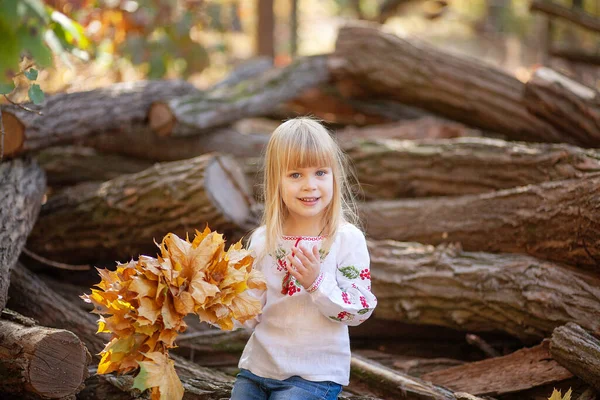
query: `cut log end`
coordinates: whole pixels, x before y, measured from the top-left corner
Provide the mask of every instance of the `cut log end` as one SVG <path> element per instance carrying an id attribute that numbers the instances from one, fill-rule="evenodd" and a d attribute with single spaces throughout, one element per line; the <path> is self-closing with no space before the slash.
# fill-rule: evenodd
<path id="1" fill-rule="evenodd" d="M 205 173 L 206 191 L 215 206 L 218 207 L 225 217 L 236 224 L 242 226 L 247 222 L 251 212 L 251 206 L 253 201 L 243 171 L 233 158 L 225 156 L 216 156 L 207 167 Z"/>
<path id="2" fill-rule="evenodd" d="M 2 112 L 2 122 L 5 130 L 4 145 L 4 153 L 7 157 L 17 153 L 22 149 L 25 138 L 25 126 L 16 116 L 8 112 Z"/>
<path id="3" fill-rule="evenodd" d="M 170 136 L 173 131 L 175 124 L 175 117 L 167 103 L 158 102 L 151 105 L 148 118 L 150 127 L 158 136 L 165 137 Z"/>
<path id="4" fill-rule="evenodd" d="M 56 331 L 51 334 L 47 335 L 37 343 L 29 368 L 29 383 L 31 391 L 49 398 L 62 398 L 74 394 L 85 379 L 86 366 L 89 362 L 86 355 L 86 350 L 81 341 L 72 333 L 68 331 Z"/>

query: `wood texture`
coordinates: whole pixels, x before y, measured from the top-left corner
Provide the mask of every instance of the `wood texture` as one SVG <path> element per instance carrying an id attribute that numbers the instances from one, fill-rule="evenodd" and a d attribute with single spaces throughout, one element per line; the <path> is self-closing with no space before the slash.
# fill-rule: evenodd
<path id="1" fill-rule="evenodd" d="M 104 88 L 81 92 L 59 94 L 48 97 L 41 106 L 27 106 L 42 111 L 43 115 L 26 112 L 15 106 L 4 106 L 2 110 L 3 117 L 12 122 L 6 126 L 6 139 L 8 143 L 14 143 L 5 149 L 5 155 L 10 156 L 59 144 L 68 144 L 92 135 L 109 132 L 115 134 L 147 126 L 146 116 L 151 103 L 158 100 L 167 100 L 171 98 L 194 93 L 198 90 L 185 81 L 165 81 L 145 81 L 115 84 Z"/>
<path id="2" fill-rule="evenodd" d="M 575 323 L 569 323 L 564 326 L 559 327 L 554 330 L 551 340 L 550 349 L 553 358 L 574 374 L 593 386 L 596 390 L 600 391 L 600 340 Z M 600 334 L 596 332 L 597 337 Z"/>
<path id="3" fill-rule="evenodd" d="M 32 393 L 47 399 L 59 399 L 74 395 L 81 390 L 83 382 L 87 376 L 87 367 L 90 361 L 90 357 L 85 347 L 73 333 L 65 330 L 60 330 L 37 326 L 26 326 L 13 322 L 0 319 L 0 398 L 3 391 L 14 394 Z"/>
<path id="4" fill-rule="evenodd" d="M 7 299 L 7 293 L 10 281 L 10 270 L 15 265 L 29 235 L 37 219 L 45 191 L 46 182 L 44 173 L 37 163 L 31 160 L 18 159 L 11 161 L 0 162 L 0 292 L 0 311 L 4 309 Z"/>
<path id="5" fill-rule="evenodd" d="M 539 68 L 534 73 L 532 77 L 525 86 L 524 97 L 528 110 L 546 120 L 571 137 L 576 138 L 577 142 L 587 147 L 599 147 L 600 139 L 600 95 L 597 90 L 583 85 L 547 68 Z"/>
<path id="6" fill-rule="evenodd" d="M 36 253 L 53 260 L 75 264 L 79 263 L 120 260 L 125 261 L 143 254 L 154 256 L 157 252 L 154 241 L 160 242 L 166 233 L 173 232 L 180 237 L 193 234 L 195 229 L 203 230 L 208 222 L 210 228 L 226 235 L 227 239 L 248 229 L 245 224 L 250 217 L 250 198 L 243 174 L 231 157 L 214 154 L 177 162 L 158 164 L 137 174 L 124 175 L 101 184 L 83 184 L 66 189 L 50 198 L 41 210 L 40 217 L 28 240 L 28 248 Z"/>
<path id="7" fill-rule="evenodd" d="M 577 178 L 593 172 L 600 172 L 600 154 L 594 150 L 585 150 L 573 146 L 558 144 L 536 144 L 518 143 L 486 138 L 459 138 L 455 139 L 420 140 L 416 141 L 362 141 L 344 145 L 345 150 L 352 160 L 357 176 L 367 200 L 474 194 L 563 179 Z"/>
<path id="8" fill-rule="evenodd" d="M 224 86 L 191 96 L 183 96 L 167 102 L 157 102 L 152 105 L 148 116 L 152 129 L 160 135 L 165 136 L 185 136 L 205 133 L 217 127 L 229 124 L 243 118 L 261 115 L 266 115 L 277 108 L 278 104 L 291 100 L 299 95 L 303 91 L 329 81 L 329 74 L 326 61 L 327 56 L 314 56 L 300 59 L 284 68 L 271 70 L 257 77 L 253 77 L 231 86 Z"/>
<path id="9" fill-rule="evenodd" d="M 82 310 L 78 303 L 84 303 L 78 296 L 84 294 L 83 290 L 79 293 L 70 297 L 64 297 L 53 290 L 53 288 L 42 281 L 38 275 L 33 273 L 19 263 L 13 270 L 11 276 L 11 284 L 9 292 L 10 298 L 8 305 L 11 309 L 36 320 L 40 325 L 60 329 L 66 329 L 77 335 L 93 355 L 98 355 L 110 338 L 107 334 L 96 334 L 97 328 L 97 317 Z"/>
<path id="10" fill-rule="evenodd" d="M 600 175 L 596 173 L 576 179 L 549 182 L 476 195 L 412 200 L 376 201 L 361 205 L 360 213 L 368 234 L 374 239 L 390 239 L 431 244 L 460 242 L 465 250 L 493 252 L 522 253 L 599 272 L 600 248 L 600 205 L 598 190 L 600 183 Z"/>
<path id="11" fill-rule="evenodd" d="M 543 341 L 540 345 L 530 348 L 523 349 L 502 357 L 497 357 L 433 372 L 424 375 L 421 379 L 458 391 L 463 391 L 479 395 L 499 396 L 507 393 L 523 391 L 531 388 L 572 378 L 573 374 L 552 359 L 549 349 L 549 341 Z"/>
<path id="12" fill-rule="evenodd" d="M 527 342 L 534 342 L 549 335 L 553 329 L 570 321 L 577 322 L 591 331 L 600 333 L 600 320 L 594 316 L 600 314 L 600 279 L 596 274 L 575 270 L 553 263 L 518 254 L 492 254 L 480 252 L 465 252 L 455 246 L 427 246 L 416 243 L 370 240 L 368 244 L 371 258 L 371 274 L 373 290 L 378 299 L 375 317 L 412 323 L 438 325 L 471 332 L 502 331 L 518 337 Z"/>
<path id="13" fill-rule="evenodd" d="M 528 111 L 522 99 L 524 85 L 514 77 L 495 67 L 467 57 L 450 54 L 412 38 L 408 40 L 386 33 L 370 25 L 356 24 L 342 27 L 339 32 L 334 53 L 328 62 L 334 79 L 352 79 L 363 87 L 366 96 L 384 98 L 422 108 L 450 119 L 483 129 L 504 134 L 511 139 L 578 144 L 576 138 L 562 132 Z"/>

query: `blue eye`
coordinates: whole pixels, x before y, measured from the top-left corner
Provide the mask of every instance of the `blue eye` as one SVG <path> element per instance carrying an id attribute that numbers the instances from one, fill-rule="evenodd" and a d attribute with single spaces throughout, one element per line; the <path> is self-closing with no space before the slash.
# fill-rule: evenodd
<path id="1" fill-rule="evenodd" d="M 294 179 L 296 179 L 300 177 L 300 174 L 298 173 L 294 173 L 290 174 L 290 177 Z"/>
<path id="2" fill-rule="evenodd" d="M 320 170 L 316 172 L 317 177 L 318 176 L 322 176 L 326 175 L 327 172 L 323 170 Z"/>

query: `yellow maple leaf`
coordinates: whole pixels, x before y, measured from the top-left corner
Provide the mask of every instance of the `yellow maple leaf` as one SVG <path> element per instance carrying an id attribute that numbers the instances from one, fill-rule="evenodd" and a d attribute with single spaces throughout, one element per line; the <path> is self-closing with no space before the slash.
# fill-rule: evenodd
<path id="1" fill-rule="evenodd" d="M 174 368 L 174 361 L 170 360 L 166 355 L 159 352 L 144 353 L 146 360 L 139 362 L 140 367 L 140 371 L 134 380 L 133 388 L 143 391 L 149 388 L 153 388 L 152 393 L 152 399 L 161 400 L 167 400 L 182 399 L 184 390 Z"/>
<path id="2" fill-rule="evenodd" d="M 561 390 L 558 390 L 554 389 L 552 394 L 550 398 L 547 400 L 571 400 L 572 389 L 571 391 L 570 387 L 566 394 L 565 392 L 565 394 L 563 398 L 562 395 Z"/>

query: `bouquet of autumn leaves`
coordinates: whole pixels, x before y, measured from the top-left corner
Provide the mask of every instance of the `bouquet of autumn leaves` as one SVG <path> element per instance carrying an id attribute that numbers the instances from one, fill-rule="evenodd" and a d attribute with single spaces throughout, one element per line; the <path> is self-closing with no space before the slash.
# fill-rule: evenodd
<path id="1" fill-rule="evenodd" d="M 183 387 L 174 369 L 174 362 L 168 357 L 168 349 L 175 347 L 174 341 L 179 333 L 185 331 L 186 325 L 183 319 L 189 313 L 196 313 L 201 320 L 228 330 L 234 329 L 234 319 L 242 323 L 257 316 L 261 310 L 260 301 L 248 293 L 247 289 L 266 289 L 264 278 L 260 272 L 252 269 L 253 257 L 239 242 L 224 250 L 225 245 L 222 235 L 207 228 L 201 234 L 198 230 L 193 241 L 183 240 L 171 233 L 167 234 L 162 241 L 158 258 L 143 256 L 124 264 L 118 264 L 116 271 L 98 270 L 102 280 L 90 294 L 81 297 L 95 306 L 94 313 L 100 314 L 98 332 L 112 333 L 111 339 L 102 352 L 98 370 L 99 374 L 132 372 L 141 367 L 132 387 L 143 391 L 151 387 L 152 399 L 164 399 L 175 400 L 183 398 Z"/>

